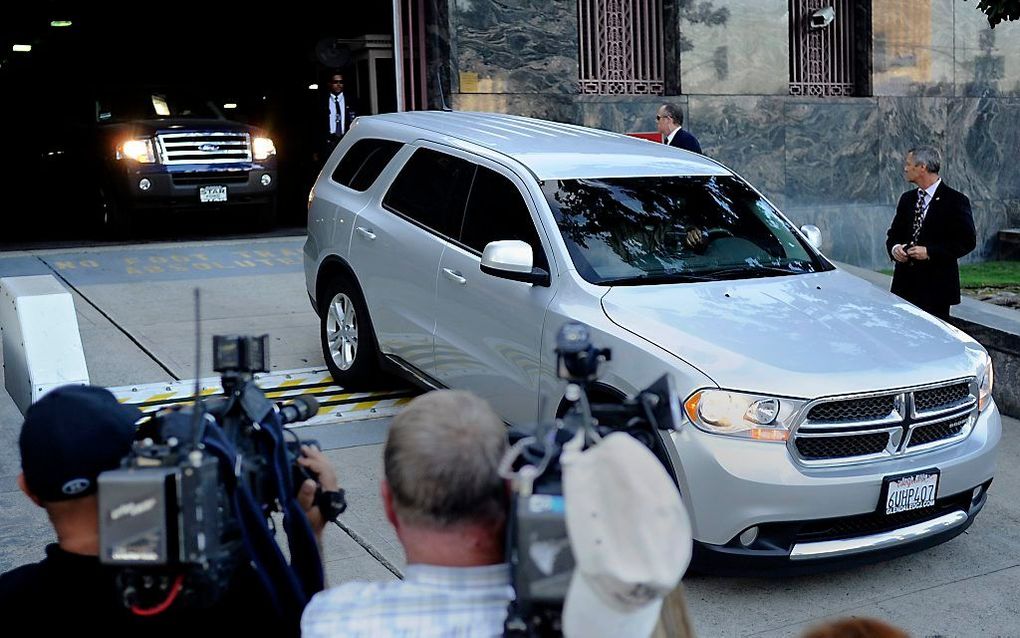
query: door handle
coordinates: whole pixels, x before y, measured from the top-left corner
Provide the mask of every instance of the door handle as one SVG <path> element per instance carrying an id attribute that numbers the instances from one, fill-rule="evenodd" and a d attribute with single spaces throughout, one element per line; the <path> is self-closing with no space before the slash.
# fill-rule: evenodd
<path id="1" fill-rule="evenodd" d="M 369 240 L 373 240 L 376 239 L 376 235 L 370 230 L 366 228 L 358 226 L 360 227 L 356 227 L 357 232 L 362 236 Z"/>
<path id="2" fill-rule="evenodd" d="M 447 278 L 461 285 L 465 285 L 467 283 L 467 279 L 458 272 L 452 269 L 447 268 L 443 268 L 443 272 Z"/>

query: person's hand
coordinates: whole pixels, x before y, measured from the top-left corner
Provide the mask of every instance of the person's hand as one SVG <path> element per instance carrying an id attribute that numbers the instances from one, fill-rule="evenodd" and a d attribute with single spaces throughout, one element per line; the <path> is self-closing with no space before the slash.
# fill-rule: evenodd
<path id="1" fill-rule="evenodd" d="M 924 246 L 916 245 L 907 250 L 906 253 L 911 259 L 922 261 L 926 260 L 929 258 L 927 249 Z"/>
<path id="2" fill-rule="evenodd" d="M 314 502 L 317 488 L 321 485 L 323 491 L 335 491 L 339 489 L 339 484 L 336 472 L 326 456 L 319 449 L 312 446 L 301 445 L 302 456 L 297 459 L 298 464 L 312 472 L 318 476 L 318 483 L 311 479 L 306 479 L 300 487 L 297 497 L 298 501 L 306 515 L 313 530 L 317 535 L 321 533 L 327 522 Z"/>
<path id="3" fill-rule="evenodd" d="M 893 246 L 891 253 L 893 258 L 893 259 L 900 263 L 904 263 L 909 261 L 908 253 L 904 250 L 903 245 L 897 244 Z"/>
<path id="4" fill-rule="evenodd" d="M 699 249 L 703 247 L 707 241 L 707 233 L 698 228 L 694 228 L 687 232 L 684 240 L 686 245 L 690 248 L 695 249 Z"/>

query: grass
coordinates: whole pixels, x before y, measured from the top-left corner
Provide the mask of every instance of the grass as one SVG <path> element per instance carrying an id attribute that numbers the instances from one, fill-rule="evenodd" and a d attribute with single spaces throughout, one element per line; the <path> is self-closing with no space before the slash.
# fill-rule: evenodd
<path id="1" fill-rule="evenodd" d="M 1013 287 L 1020 286 L 1020 261 L 992 261 L 988 262 L 960 265 L 961 286 L 965 288 L 1006 287 Z"/>
<path id="2" fill-rule="evenodd" d="M 961 288 L 1013 288 L 1020 287 L 1020 261 L 991 261 L 987 262 L 961 265 L 960 270 Z M 884 269 L 879 272 L 889 275 L 893 274 L 893 269 Z"/>

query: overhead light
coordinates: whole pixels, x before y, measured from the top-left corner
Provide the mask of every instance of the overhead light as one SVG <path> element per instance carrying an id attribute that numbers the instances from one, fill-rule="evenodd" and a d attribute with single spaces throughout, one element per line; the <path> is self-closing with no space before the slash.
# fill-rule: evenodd
<path id="1" fill-rule="evenodd" d="M 13 52 L 31 52 L 32 46 L 28 44 L 15 44 L 11 47 Z"/>
<path id="2" fill-rule="evenodd" d="M 311 90 L 317 90 L 319 89 L 319 85 L 315 83 L 311 83 L 313 84 L 308 85 L 308 89 Z"/>
<path id="3" fill-rule="evenodd" d="M 50 22 L 50 26 L 56 28 L 64 28 L 72 26 L 72 20 L 54 20 Z"/>
<path id="4" fill-rule="evenodd" d="M 223 109 L 235 109 L 237 108 L 237 104 L 235 103 L 227 103 L 223 104 Z"/>

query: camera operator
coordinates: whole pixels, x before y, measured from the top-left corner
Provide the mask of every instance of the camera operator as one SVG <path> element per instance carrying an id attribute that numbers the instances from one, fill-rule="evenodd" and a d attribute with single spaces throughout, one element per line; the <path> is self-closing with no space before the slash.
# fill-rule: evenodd
<path id="1" fill-rule="evenodd" d="M 402 582 L 350 582 L 316 595 L 306 608 L 302 620 L 302 635 L 307 638 L 331 636 L 357 637 L 398 636 L 501 636 L 508 603 L 514 597 L 504 553 L 504 539 L 508 498 L 507 487 L 497 468 L 507 445 L 505 426 L 485 401 L 465 391 L 434 391 L 416 398 L 392 421 L 384 451 L 384 478 L 380 487 L 384 509 L 406 554 L 408 564 Z"/>
<path id="2" fill-rule="evenodd" d="M 298 629 L 277 617 L 271 605 L 264 604 L 265 590 L 246 564 L 237 570 L 224 596 L 210 608 L 169 608 L 150 615 L 138 615 L 124 605 L 114 568 L 100 564 L 97 483 L 100 473 L 117 468 L 131 448 L 140 411 L 119 403 L 107 389 L 90 386 L 67 386 L 51 391 L 28 409 L 19 439 L 22 467 L 18 485 L 33 502 L 46 510 L 58 540 L 46 547 L 47 557 L 38 563 L 22 566 L 0 576 L 0 617 L 15 625 L 32 627 L 33 633 L 53 636 L 93 627 L 110 636 L 143 635 L 147 637 L 188 634 L 209 635 L 223 631 L 252 631 L 252 635 L 296 635 Z M 305 447 L 299 463 L 317 473 L 323 490 L 337 490 L 336 474 L 324 455 L 314 448 Z M 310 479 L 300 487 L 299 500 L 317 536 L 327 522 L 314 503 L 316 484 Z"/>

